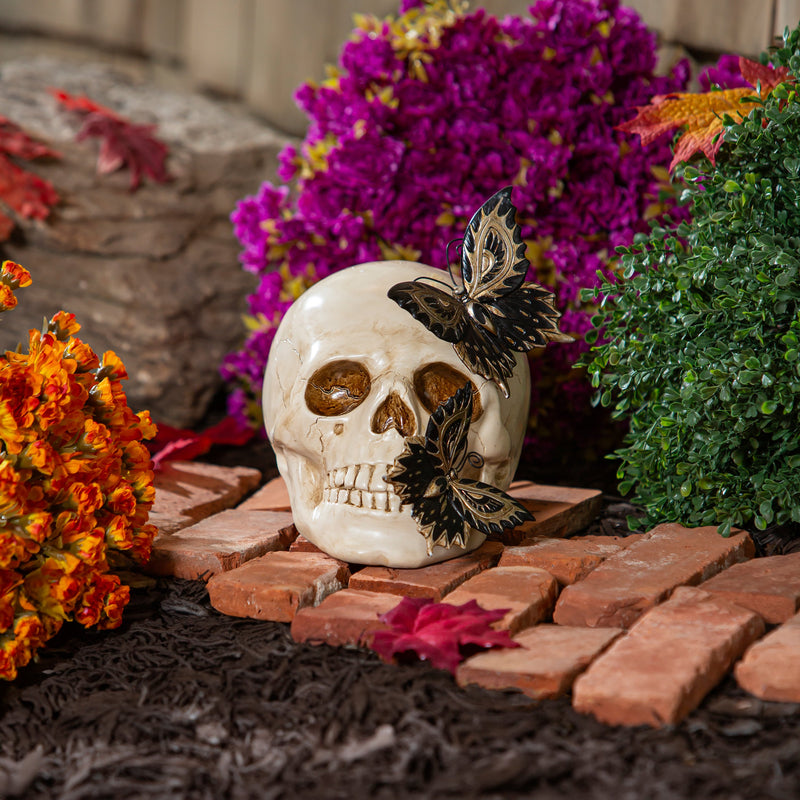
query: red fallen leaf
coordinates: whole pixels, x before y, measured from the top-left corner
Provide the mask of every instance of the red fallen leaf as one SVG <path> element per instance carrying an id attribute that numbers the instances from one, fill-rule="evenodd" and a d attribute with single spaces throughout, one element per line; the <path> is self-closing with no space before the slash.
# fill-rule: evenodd
<path id="1" fill-rule="evenodd" d="M 98 174 L 107 174 L 127 166 L 131 174 L 131 191 L 137 189 L 144 174 L 160 184 L 172 180 L 166 168 L 165 162 L 168 152 L 167 146 L 153 135 L 157 126 L 136 124 L 84 96 L 73 96 L 62 90 L 50 89 L 51 94 L 67 109 L 84 115 L 83 125 L 75 138 L 79 141 L 92 137 L 101 138 L 101 142 L 97 165 Z"/>
<path id="2" fill-rule="evenodd" d="M 106 107 L 96 103 L 84 95 L 74 96 L 62 90 L 50 88 L 49 91 L 67 110 L 86 113 L 98 112 L 114 118 L 119 118 L 115 112 Z"/>
<path id="3" fill-rule="evenodd" d="M 177 428 L 159 423 L 156 437 L 147 443 L 151 453 L 154 470 L 159 471 L 166 462 L 177 460 L 191 460 L 208 452 L 213 445 L 220 444 L 238 446 L 246 444 L 254 434 L 251 428 L 244 426 L 232 417 L 226 417 L 220 422 L 200 432 Z"/>
<path id="4" fill-rule="evenodd" d="M 637 107 L 637 117 L 617 126 L 619 130 L 640 135 L 642 144 L 646 146 L 663 133 L 682 127 L 683 132 L 675 145 L 670 171 L 680 162 L 687 161 L 697 152 L 701 152 L 714 164 L 716 155 L 723 141 L 723 117 L 726 113 L 735 120 L 742 121 L 758 103 L 745 99 L 753 96 L 760 81 L 760 98 L 765 98 L 781 83 L 790 78 L 788 70 L 784 67 L 776 69 L 741 57 L 739 63 L 742 77 L 754 88 L 743 87 L 703 93 L 678 93 L 654 96 L 648 106 Z"/>
<path id="5" fill-rule="evenodd" d="M 389 661 L 398 653 L 414 652 L 421 659 L 430 661 L 433 666 L 447 670 L 454 674 L 459 663 L 465 657 L 464 648 L 519 647 L 518 643 L 512 640 L 507 630 L 494 630 L 489 626 L 504 617 L 509 609 L 485 610 L 474 599 L 460 606 L 443 603 L 436 603 L 426 598 L 413 599 L 405 597 L 395 608 L 379 617 L 381 621 L 391 626 L 390 630 L 381 630 L 375 633 L 371 646 L 384 660 Z"/>
<path id="6" fill-rule="evenodd" d="M 11 158 L 27 161 L 42 158 L 60 158 L 59 154 L 44 144 L 31 139 L 19 126 L 4 117 L 0 117 L 0 202 L 8 208 L 25 218 L 44 219 L 49 215 L 51 207 L 58 203 L 59 197 L 52 185 L 47 181 L 17 165 Z M 0 241 L 6 240 L 15 226 L 13 219 L 0 211 Z"/>

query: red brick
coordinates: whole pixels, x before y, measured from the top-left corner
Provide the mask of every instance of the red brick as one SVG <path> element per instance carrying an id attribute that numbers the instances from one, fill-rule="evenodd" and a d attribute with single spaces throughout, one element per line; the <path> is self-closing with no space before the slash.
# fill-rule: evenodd
<path id="1" fill-rule="evenodd" d="M 298 535 L 294 541 L 290 544 L 289 551 L 311 552 L 316 553 L 320 553 L 324 552 L 321 550 L 302 535 Z"/>
<path id="2" fill-rule="evenodd" d="M 800 552 L 791 554 L 761 558 L 744 563 L 736 564 L 702 584 L 700 588 L 724 597 L 757 613 L 769 624 L 779 624 L 791 618 L 800 607 Z"/>
<path id="3" fill-rule="evenodd" d="M 497 563 L 504 547 L 499 542 L 487 541 L 473 552 L 439 563 L 415 569 L 406 569 L 370 566 L 363 569 L 353 575 L 349 583 L 350 588 L 418 598 L 429 598 L 438 601 L 469 578 L 481 571 Z"/>
<path id="4" fill-rule="evenodd" d="M 207 585 L 212 607 L 227 615 L 283 622 L 290 622 L 300 608 L 317 605 L 328 595 L 341 589 L 346 585 L 350 573 L 346 564 L 322 554 L 277 551 L 249 561 L 237 569 L 214 576 Z"/>
<path id="5" fill-rule="evenodd" d="M 555 609 L 554 619 L 557 624 L 628 628 L 643 612 L 669 597 L 674 588 L 681 585 L 696 585 L 735 563 L 753 557 L 753 543 L 745 532 L 737 532 L 726 539 L 718 534 L 715 526 L 689 529 L 677 524 L 665 524 L 657 527 L 647 536 L 624 550 L 608 558 L 584 579 L 564 588 Z"/>
<path id="6" fill-rule="evenodd" d="M 580 536 L 569 539 L 541 539 L 531 544 L 505 548 L 499 566 L 514 566 L 523 565 L 539 567 L 548 571 L 563 585 L 569 585 L 582 579 L 607 558 L 619 552 L 642 538 L 642 533 L 626 537 L 614 536 Z"/>
<path id="7" fill-rule="evenodd" d="M 518 634 L 514 639 L 523 647 L 515 649 L 496 649 L 475 655 L 459 666 L 456 677 L 460 686 L 475 683 L 489 689 L 502 689 L 515 688 L 536 699 L 555 698 L 569 691 L 575 679 L 622 631 L 614 628 L 591 629 L 542 624 Z"/>
<path id="8" fill-rule="evenodd" d="M 764 700 L 784 702 L 800 703 L 800 614 L 797 614 L 751 647 L 735 668 L 735 676 L 742 689 Z"/>
<path id="9" fill-rule="evenodd" d="M 285 482 L 282 477 L 278 477 L 268 482 L 238 506 L 245 510 L 254 510 L 291 511 L 291 506 L 288 491 Z"/>
<path id="10" fill-rule="evenodd" d="M 655 727 L 678 722 L 690 713 L 719 681 L 748 645 L 764 633 L 764 623 L 757 614 L 697 588 L 679 586 L 669 600 L 647 612 L 630 630 L 627 635 L 618 640 L 576 680 L 573 692 L 573 705 L 579 712 L 590 713 L 602 722 L 614 725 L 634 725 L 647 724 Z"/>
<path id="11" fill-rule="evenodd" d="M 262 476 L 258 470 L 244 467 L 226 467 L 196 462 L 167 462 L 155 477 L 155 498 L 149 521 L 155 525 L 161 533 L 172 533 L 220 511 L 234 506 L 249 491 L 258 486 Z"/>
<path id="12" fill-rule="evenodd" d="M 389 627 L 379 620 L 379 616 L 393 609 L 401 600 L 396 596 L 388 594 L 349 589 L 343 589 L 327 596 L 317 607 L 301 608 L 294 617 L 291 627 L 291 634 L 296 641 L 315 644 L 324 643 L 331 645 L 368 645 L 375 631 Z"/>
<path id="13" fill-rule="evenodd" d="M 237 508 L 223 511 L 173 534 L 157 536 L 154 543 L 152 557 L 146 568 L 151 574 L 172 576 L 193 579 L 235 569 L 245 562 L 274 550 L 285 550 L 297 534 L 290 514 L 265 511 L 243 511 Z"/>
<path id="14" fill-rule="evenodd" d="M 444 599 L 448 603 L 458 606 L 475 599 L 482 608 L 491 610 L 506 608 L 510 610 L 505 617 L 492 626 L 498 629 L 507 629 L 513 634 L 550 617 L 558 592 L 558 583 L 550 573 L 536 567 L 520 566 L 498 566 L 486 570 L 467 580 Z"/>
<path id="15" fill-rule="evenodd" d="M 602 494 L 598 490 L 536 484 L 528 481 L 514 481 L 507 492 L 516 499 L 534 515 L 535 521 L 525 523 L 504 533 L 502 539 L 505 544 L 519 544 L 537 536 L 556 537 L 563 537 L 585 528 L 599 513 L 602 503 Z"/>

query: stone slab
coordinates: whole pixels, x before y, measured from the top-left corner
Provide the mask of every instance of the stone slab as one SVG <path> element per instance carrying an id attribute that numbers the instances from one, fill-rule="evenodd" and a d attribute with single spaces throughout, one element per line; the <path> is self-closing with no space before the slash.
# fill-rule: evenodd
<path id="1" fill-rule="evenodd" d="M 42 56 L 4 62 L 0 67 L 0 102 L 4 115 L 57 150 L 62 158 L 35 161 L 25 166 L 55 186 L 61 200 L 45 220 L 18 218 L 20 233 L 4 243 L 4 256 L 22 263 L 34 276 L 35 288 L 2 327 L 12 346 L 62 307 L 75 314 L 82 325 L 81 337 L 99 353 L 111 349 L 122 358 L 131 379 L 125 388 L 132 409 L 149 408 L 154 420 L 185 428 L 199 421 L 222 382 L 218 369 L 223 356 L 241 344 L 246 295 L 256 289 L 256 277 L 235 266 L 240 245 L 232 234 L 229 215 L 239 200 L 256 189 L 259 181 L 274 177 L 278 154 L 287 140 L 242 111 L 197 94 L 166 91 L 93 64 Z M 55 84 L 69 93 L 86 96 L 137 123 L 156 123 L 156 136 L 170 148 L 166 166 L 174 180 L 161 184 L 145 178 L 137 191 L 131 191 L 129 170 L 97 175 L 97 142 L 74 140 L 82 121 L 59 106 L 47 89 Z"/>
<path id="2" fill-rule="evenodd" d="M 259 470 L 246 467 L 225 467 L 200 462 L 174 461 L 165 463 L 162 469 L 155 474 L 155 497 L 149 520 L 163 534 L 173 533 L 218 512 L 236 505 L 245 494 L 258 486 L 262 476 Z"/>
<path id="3" fill-rule="evenodd" d="M 250 560 L 271 551 L 287 549 L 297 534 L 290 515 L 283 512 L 257 511 L 243 511 L 239 509 L 228 509 L 172 534 L 157 536 L 153 544 L 152 557 L 145 569 L 151 574 L 190 579 L 206 578 L 217 573 L 235 569 Z"/>
<path id="4" fill-rule="evenodd" d="M 769 624 L 777 624 L 787 621 L 800 609 L 800 552 L 789 554 L 760 558 L 734 565 L 703 583 L 700 588 L 724 597 L 757 613 Z"/>
<path id="5" fill-rule="evenodd" d="M 698 584 L 736 563 L 751 558 L 754 553 L 753 543 L 745 532 L 735 532 L 728 538 L 721 537 L 713 526 L 691 529 L 671 523 L 657 526 L 649 535 L 620 552 L 609 557 L 582 580 L 564 588 L 556 605 L 554 620 L 558 624 L 594 627 L 630 627 L 642 613 L 668 598 L 677 586 Z"/>
<path id="6" fill-rule="evenodd" d="M 241 509 L 250 510 L 292 511 L 287 488 L 285 482 L 281 476 L 269 481 L 255 492 L 240 505 Z"/>
<path id="7" fill-rule="evenodd" d="M 800 703 L 800 614 L 796 614 L 748 649 L 741 661 L 736 664 L 735 671 L 736 680 L 741 688 L 763 700 L 785 702 Z"/>
<path id="8" fill-rule="evenodd" d="M 350 580 L 349 588 L 417 598 L 430 598 L 438 602 L 469 578 L 481 571 L 495 565 L 499 559 L 504 547 L 500 542 L 488 541 L 474 551 L 459 557 L 421 568 L 409 569 L 369 566 L 355 573 Z"/>
<path id="9" fill-rule="evenodd" d="M 349 570 L 346 564 L 322 554 L 281 551 L 275 551 L 249 561 L 237 569 L 216 575 L 207 583 L 211 605 L 220 612 L 229 615 L 281 622 L 291 622 L 298 610 L 308 606 L 316 606 L 328 595 L 345 587 L 349 576 Z"/>
<path id="10" fill-rule="evenodd" d="M 642 534 L 634 534 L 626 537 L 594 535 L 576 537 L 568 539 L 557 539 L 543 538 L 526 545 L 505 547 L 499 566 L 518 566 L 522 565 L 538 567 L 550 572 L 563 587 L 583 579 L 597 566 L 607 558 L 630 546 L 644 537 Z"/>
<path id="11" fill-rule="evenodd" d="M 558 582 L 550 573 L 536 567 L 522 566 L 498 566 L 486 570 L 470 578 L 446 597 L 446 602 L 455 605 L 461 605 L 474 599 L 483 609 L 493 610 L 506 608 L 510 610 L 504 617 L 492 626 L 498 629 L 508 629 L 512 635 L 523 629 L 534 625 L 551 616 L 558 592 Z"/>
<path id="12" fill-rule="evenodd" d="M 387 625 L 379 620 L 379 616 L 393 609 L 401 600 L 394 595 L 351 589 L 347 588 L 328 595 L 317 607 L 307 607 L 299 609 L 291 623 L 291 634 L 295 641 L 316 644 L 324 643 L 335 646 L 352 645 L 369 646 L 373 635 L 377 630 L 386 629 Z"/>
<path id="13" fill-rule="evenodd" d="M 764 633 L 764 621 L 755 613 L 695 587 L 678 587 L 670 599 L 645 613 L 625 636 L 619 639 L 576 680 L 573 691 L 573 705 L 579 712 L 591 714 L 603 723 L 615 725 L 649 725 L 655 727 L 677 723 L 688 715 L 721 679 L 744 650 Z"/>
<path id="14" fill-rule="evenodd" d="M 522 647 L 514 649 L 497 649 L 477 654 L 460 665 L 456 674 L 458 685 L 477 684 L 488 689 L 517 689 L 534 699 L 556 698 L 568 692 L 577 676 L 613 641 L 624 632 L 620 629 L 608 628 L 587 629 L 545 624 L 540 624 L 513 637 Z"/>
<path id="15" fill-rule="evenodd" d="M 534 522 L 527 522 L 503 533 L 502 540 L 505 544 L 511 545 L 520 544 L 537 536 L 556 537 L 564 537 L 583 529 L 598 515 L 602 505 L 602 494 L 599 490 L 537 484 L 529 481 L 514 481 L 507 491 L 535 516 Z"/>

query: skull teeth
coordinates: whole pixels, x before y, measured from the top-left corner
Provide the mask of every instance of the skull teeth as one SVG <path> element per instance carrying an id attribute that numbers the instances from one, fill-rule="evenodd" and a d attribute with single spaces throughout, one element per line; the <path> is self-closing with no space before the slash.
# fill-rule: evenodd
<path id="1" fill-rule="evenodd" d="M 326 484 L 323 490 L 323 502 L 348 505 L 358 508 L 371 509 L 386 512 L 400 512 L 401 502 L 390 484 L 384 481 L 383 477 L 392 466 L 388 464 L 359 464 L 329 470 L 326 477 Z"/>

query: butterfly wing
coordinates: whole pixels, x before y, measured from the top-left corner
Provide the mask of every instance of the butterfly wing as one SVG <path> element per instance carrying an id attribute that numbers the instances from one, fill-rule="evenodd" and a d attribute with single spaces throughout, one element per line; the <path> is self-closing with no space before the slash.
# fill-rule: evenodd
<path id="1" fill-rule="evenodd" d="M 385 477 L 393 486 L 402 503 L 412 505 L 412 515 L 427 542 L 429 554 L 434 545 L 465 547 L 469 529 L 458 512 L 458 506 L 451 502 L 452 494 L 450 487 L 456 468 L 460 468 L 467 456 L 467 440 L 472 407 L 472 388 L 467 384 L 436 409 L 429 419 L 425 438 L 409 437 L 403 450 Z"/>
<path id="2" fill-rule="evenodd" d="M 515 527 L 524 521 L 534 519 L 533 515 L 516 500 L 501 490 L 480 481 L 463 478 L 454 482 L 451 486 L 451 501 L 460 517 L 470 526 L 486 534 L 497 534 L 508 528 Z"/>
<path id="3" fill-rule="evenodd" d="M 533 283 L 526 283 L 514 292 L 494 300 L 491 305 L 482 306 L 482 310 L 495 334 L 505 348 L 525 352 L 537 346 L 544 346 L 550 341 L 567 342 L 572 341 L 572 337 L 559 331 L 558 322 L 561 315 L 554 307 L 554 295 L 543 287 Z"/>
<path id="4" fill-rule="evenodd" d="M 512 374 L 516 361 L 512 352 L 502 346 L 501 340 L 471 320 L 466 328 L 462 339 L 453 346 L 460 359 L 474 372 L 489 380 L 493 381 L 499 386 L 505 397 L 509 396 L 507 380 Z"/>
<path id="5" fill-rule="evenodd" d="M 468 322 L 465 306 L 452 294 L 420 281 L 410 281 L 397 283 L 389 289 L 388 296 L 420 322 L 438 338 L 453 343 L 459 341 L 463 335 Z"/>
<path id="6" fill-rule="evenodd" d="M 521 236 L 520 226 L 516 223 L 516 210 L 511 201 L 511 187 L 505 187 L 487 200 L 471 219 L 464 236 L 461 260 L 461 268 L 465 292 L 470 299 L 483 303 L 490 303 L 496 298 L 504 296 L 520 287 L 524 282 L 529 266 L 525 253 L 526 248 Z"/>

